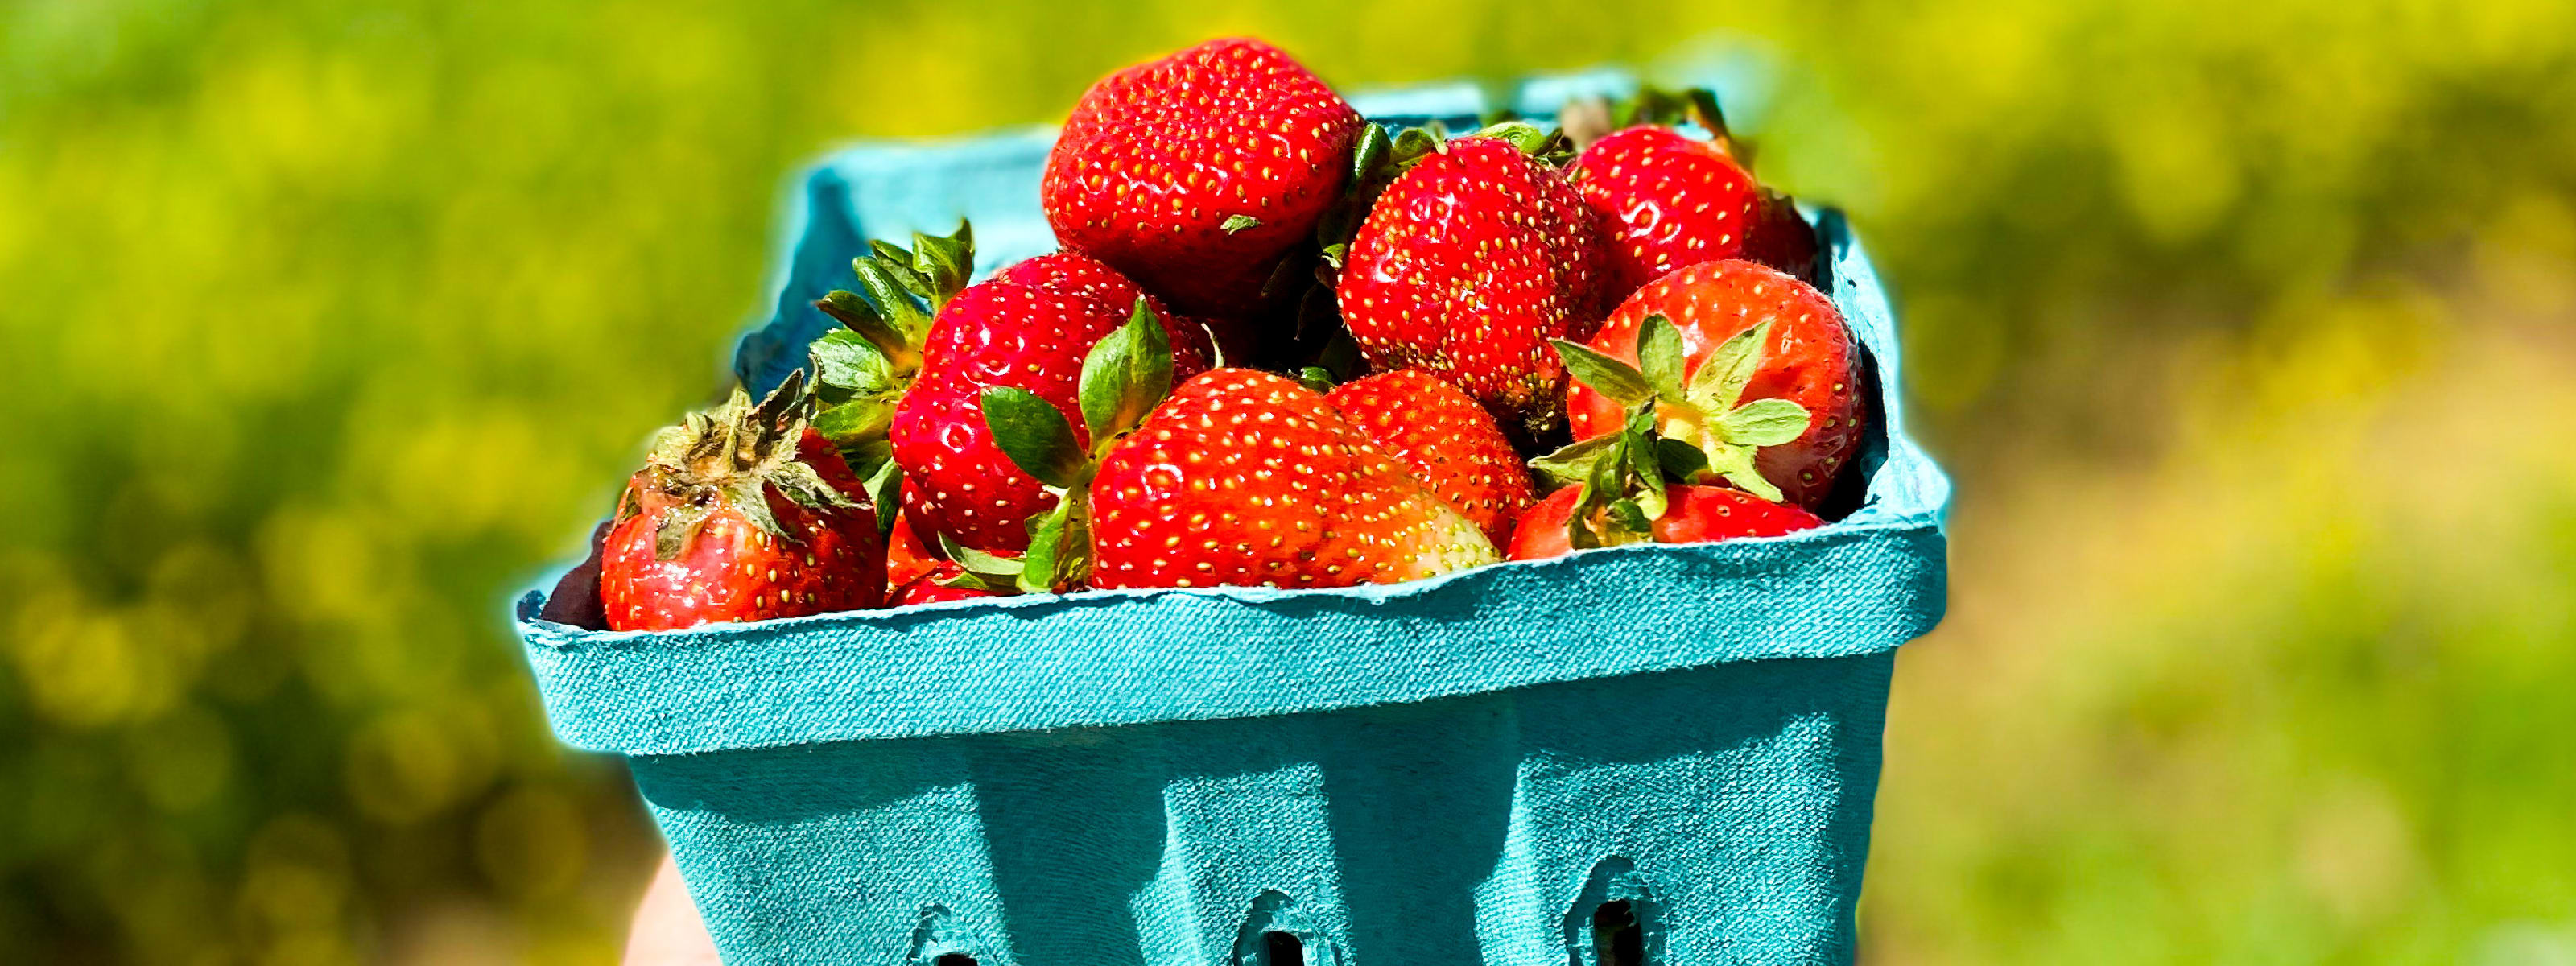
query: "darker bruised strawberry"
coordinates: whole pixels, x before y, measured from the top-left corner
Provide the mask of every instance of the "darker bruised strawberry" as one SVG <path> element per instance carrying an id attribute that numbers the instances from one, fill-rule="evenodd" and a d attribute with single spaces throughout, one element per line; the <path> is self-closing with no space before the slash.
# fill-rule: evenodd
<path id="1" fill-rule="evenodd" d="M 1415 477 L 1471 519 L 1498 545 L 1510 536 L 1515 518 L 1536 499 L 1529 472 L 1490 414 L 1454 386 L 1417 370 L 1400 370 L 1369 376 L 1333 389 L 1326 397 L 1336 410 L 1376 444 L 1409 468 Z"/>
<path id="2" fill-rule="evenodd" d="M 1862 433 L 1857 348 L 1832 301 L 1812 287 L 1771 268 L 1747 261 L 1729 260 L 1691 265 L 1650 282 L 1618 307 L 1588 343 L 1595 351 L 1632 363 L 1638 359 L 1636 347 L 1640 324 L 1647 316 L 1662 315 L 1678 329 L 1685 351 L 1685 375 L 1694 374 L 1717 345 L 1768 320 L 1773 325 L 1759 365 L 1734 403 L 1776 398 L 1796 403 L 1807 411 L 1811 422 L 1794 441 L 1759 448 L 1754 466 L 1794 504 L 1813 508 L 1831 491 L 1834 478 L 1856 454 Z M 1578 383 L 1569 391 L 1567 405 L 1575 438 L 1584 439 L 1619 430 L 1624 420 L 1621 405 Z"/>
<path id="3" fill-rule="evenodd" d="M 1562 176 L 1501 138 L 1471 136 L 1447 142 L 1409 167 L 1379 196 L 1349 247 L 1337 291 L 1339 308 L 1353 336 L 1375 369 L 1413 368 L 1427 371 L 1459 386 L 1491 411 L 1540 431 L 1559 420 L 1564 371 L 1548 340 L 1586 337 L 1606 303 L 1595 215 Z"/>
<path id="4" fill-rule="evenodd" d="M 811 405 L 800 373 L 756 408 L 738 390 L 732 402 L 659 433 L 643 468 L 630 479 L 616 522 L 603 542 L 600 595 L 608 625 L 615 630 L 662 630 L 877 607 L 885 596 L 884 559 L 874 509 L 860 502 L 858 481 L 834 450 L 805 428 Z"/>
<path id="5" fill-rule="evenodd" d="M 905 583 L 896 591 L 890 606 L 901 606 L 1002 596 L 996 592 L 968 586 L 950 586 L 946 582 L 965 578 L 966 570 L 956 563 L 943 561 Z"/>
<path id="6" fill-rule="evenodd" d="M 1614 132 L 1586 148 L 1567 173 L 1586 201 L 1601 216 L 1611 290 L 1617 298 L 1676 268 L 1713 260 L 1735 258 L 1754 259 L 1803 277 L 1814 258 L 1814 238 L 1786 198 L 1763 189 L 1721 141 L 1694 139 L 1665 126 L 1641 125 Z"/>
<path id="7" fill-rule="evenodd" d="M 1235 316 L 1257 306 L 1263 286 L 1284 255 L 1310 238 L 1320 217 L 1337 201 L 1350 170 L 1353 141 L 1365 122 L 1350 105 L 1287 54 L 1256 40 L 1223 38 L 1118 72 L 1095 83 L 1078 102 L 1050 154 L 1041 183 L 1042 206 L 1061 244 L 1125 271 L 1185 313 Z"/>
<path id="8" fill-rule="evenodd" d="M 1075 412 L 1076 390 L 1085 355 L 1094 343 L 1128 319 L 1142 293 L 1134 283 L 1093 259 L 1073 254 L 1050 254 L 1019 262 L 958 294 L 941 309 L 926 338 L 921 372 L 898 405 L 890 432 L 895 459 L 909 479 L 904 510 L 914 523 L 977 550 L 1018 551 L 1027 545 L 1026 520 L 1053 505 L 1056 499 L 1035 479 L 1018 470 L 994 443 L 981 413 L 980 394 L 989 386 L 1010 386 L 1028 390 L 1070 415 Z M 1209 339 L 1203 328 L 1179 324 L 1151 300 L 1169 335 L 1175 372 L 1184 376 L 1206 369 Z"/>
<path id="9" fill-rule="evenodd" d="M 1769 502 L 1733 489 L 1711 486 L 1674 485 L 1666 490 L 1667 507 L 1651 526 L 1653 542 L 1672 544 L 1712 542 L 1738 538 L 1778 536 L 1823 525 L 1823 520 L 1801 508 Z M 1580 487 L 1568 485 L 1525 512 L 1509 544 L 1509 560 L 1529 560 L 1561 556 L 1571 551 L 1569 534 L 1572 511 L 1580 495 Z"/>
<path id="10" fill-rule="evenodd" d="M 1497 560 L 1496 552 L 1475 524 L 1420 483 L 1314 392 L 1276 374 L 1219 368 L 1179 385 L 1101 464 L 1089 487 L 1095 588 L 1265 585 L 1286 588 L 1330 587 L 1417 579 Z"/>

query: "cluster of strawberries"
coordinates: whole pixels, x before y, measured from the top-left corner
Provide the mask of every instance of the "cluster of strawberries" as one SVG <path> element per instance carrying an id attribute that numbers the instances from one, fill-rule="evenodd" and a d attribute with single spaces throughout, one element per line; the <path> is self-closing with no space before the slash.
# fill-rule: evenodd
<path id="1" fill-rule="evenodd" d="M 1864 416 L 1859 354 L 1834 305 L 1809 284 L 1817 243 L 1787 200 L 1757 184 L 1706 95 L 1644 92 L 1631 104 L 1569 112 L 1569 132 L 1508 120 L 1468 135 L 1373 125 L 1306 69 L 1266 43 L 1222 39 L 1116 73 L 1094 84 L 1073 111 L 1047 161 L 1040 201 L 1064 251 L 1011 264 L 971 286 L 971 232 L 877 244 L 853 264 L 860 284 L 815 303 L 844 325 L 812 344 L 812 366 L 757 404 L 745 395 L 663 431 L 629 485 L 601 550 L 601 604 L 613 629 L 658 629 L 1014 593 L 1236 585 L 1299 589 L 1399 581 L 1596 546 L 1778 535 L 1809 527 L 1860 444 Z"/>

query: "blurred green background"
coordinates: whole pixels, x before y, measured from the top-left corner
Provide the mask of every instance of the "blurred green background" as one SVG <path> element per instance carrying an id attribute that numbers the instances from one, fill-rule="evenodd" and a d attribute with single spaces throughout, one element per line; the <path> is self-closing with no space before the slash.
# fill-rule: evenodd
<path id="1" fill-rule="evenodd" d="M 2550 0 L 2141 4 L 2103 0 L 1343 6 L 1326 2 L 916 5 L 15 0 L 0 4 L 0 481 L 0 963 L 610 963 L 655 846 L 618 768 L 553 746 L 501 616 L 503 601 L 600 515 L 648 429 L 713 392 L 729 336 L 756 306 L 781 183 L 800 160 L 856 135 L 932 135 L 1056 119 L 1091 77 L 1220 32 L 1267 35 L 1345 86 L 1750 52 L 1774 65 L 1774 96 L 1758 120 L 1765 177 L 1852 211 L 1902 298 L 1922 432 L 1959 477 L 1950 623 L 1902 655 L 1862 928 L 1867 963 L 2576 963 L 2576 181 L 2576 6 Z"/>

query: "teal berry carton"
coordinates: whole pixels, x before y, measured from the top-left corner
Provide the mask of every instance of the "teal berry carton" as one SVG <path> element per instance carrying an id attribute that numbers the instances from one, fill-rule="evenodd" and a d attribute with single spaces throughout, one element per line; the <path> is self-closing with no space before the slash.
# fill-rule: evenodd
<path id="1" fill-rule="evenodd" d="M 951 966 L 1277 966 L 1837 963 L 1850 961 L 1895 649 L 1935 627 L 1946 601 L 1945 476 L 1906 434 L 1896 323 L 1882 287 L 1842 215 L 1810 211 L 1821 249 L 1819 274 L 1876 372 L 1876 429 L 1857 464 L 1857 507 L 1826 527 L 1777 538 L 1697 545 L 1635 545 L 1480 568 L 1414 583 L 1333 590 L 1173 589 L 1001 598 L 651 633 L 586 629 L 580 574 L 520 600 L 515 616 L 549 719 L 568 746 L 624 758 L 726 962 Z M 1053 249 L 1036 188 L 1053 132 L 1037 128 L 968 139 L 858 144 L 827 157 L 796 181 L 773 315 L 740 341 L 735 370 L 758 393 L 805 363 L 804 344 L 834 324 L 807 304 L 844 281 L 868 238 L 899 239 L 973 218 L 983 270 Z M 1485 102 L 1475 86 L 1449 85 L 1352 99 L 1379 122 L 1472 124 Z M 1626 85 L 1618 75 L 1590 74 L 1523 85 L 1522 114 L 1545 118 L 1570 95 Z"/>

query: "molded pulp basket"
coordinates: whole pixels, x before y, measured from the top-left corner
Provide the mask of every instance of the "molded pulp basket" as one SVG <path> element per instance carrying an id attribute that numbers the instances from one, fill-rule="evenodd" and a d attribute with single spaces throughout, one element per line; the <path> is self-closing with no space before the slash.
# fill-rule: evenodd
<path id="1" fill-rule="evenodd" d="M 1866 502 L 1832 526 L 1784 538 L 1697 546 L 1632 546 L 1484 568 L 1406 585 L 1321 591 L 1171 590 L 999 599 L 658 633 L 598 632 L 548 620 L 542 591 L 519 602 L 518 624 L 553 727 L 569 745 L 625 757 L 727 962 L 1035 966 L 1472 963 L 1555 966 L 1627 959 L 1594 935 L 1601 906 L 1636 917 L 1647 963 L 1836 963 L 1850 960 L 1894 649 L 1936 625 L 1945 599 L 1944 476 L 1903 433 L 1895 328 L 1878 282 L 1838 213 L 1816 214 L 1835 297 L 1876 365 L 1885 432 L 1865 452 Z M 971 140 L 860 145 L 832 156 L 802 179 L 774 318 L 744 339 L 737 366 L 759 388 L 803 362 L 803 343 L 830 324 L 805 302 L 844 282 L 863 241 L 974 220 L 985 269 L 1052 248 L 1035 187 L 1052 132 L 1032 129 Z M 1479 99 L 1464 85 L 1358 99 L 1379 120 L 1468 119 Z M 1524 88 L 1533 115 L 1582 84 L 1620 84 L 1596 75 Z"/>

